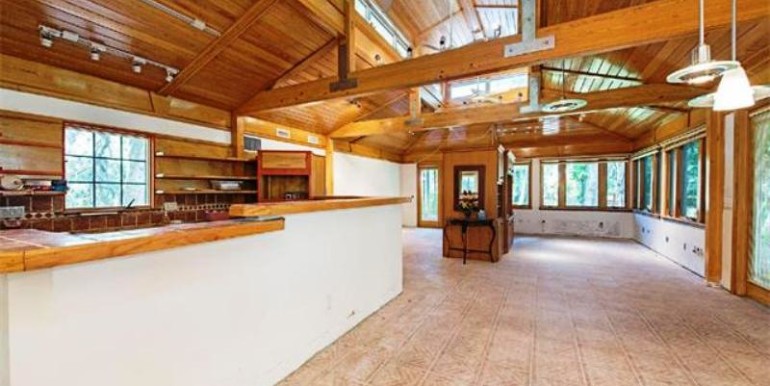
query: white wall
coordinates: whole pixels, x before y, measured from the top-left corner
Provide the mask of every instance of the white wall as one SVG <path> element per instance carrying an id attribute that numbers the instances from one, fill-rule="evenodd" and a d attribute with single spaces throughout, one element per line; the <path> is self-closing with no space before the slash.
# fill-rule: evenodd
<path id="1" fill-rule="evenodd" d="M 402 291 L 401 207 L 395 205 L 287 216 L 284 232 L 256 235 L 102 261 L 8 275 L 10 356 L 12 386 L 208 386 L 212 385 L 247 386 L 272 385 Z"/>
<path id="2" fill-rule="evenodd" d="M 402 205 L 403 217 L 403 225 L 406 227 L 417 227 L 417 214 L 417 164 L 401 164 L 400 169 L 401 179 L 400 196 L 407 197 L 413 197 L 412 202 Z"/>
<path id="3" fill-rule="evenodd" d="M 634 219 L 636 226 L 636 232 L 634 239 L 656 252 L 666 257 L 691 271 L 703 276 L 705 265 L 705 230 L 701 228 L 640 214 L 634 214 Z"/>
<path id="4" fill-rule="evenodd" d="M 0 274 L 0 386 L 10 386 L 9 361 L 8 323 L 8 302 L 7 279 L 7 275 L 3 274 Z"/>
<path id="5" fill-rule="evenodd" d="M 335 152 L 333 161 L 334 195 L 379 196 L 400 196 L 401 171 L 399 164 L 382 160 Z"/>

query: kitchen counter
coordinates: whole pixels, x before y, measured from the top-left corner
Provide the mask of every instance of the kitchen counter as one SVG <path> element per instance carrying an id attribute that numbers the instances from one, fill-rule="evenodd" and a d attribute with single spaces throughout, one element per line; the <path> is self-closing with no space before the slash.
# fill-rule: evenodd
<path id="1" fill-rule="evenodd" d="M 28 229 L 0 231 L 0 273 L 27 271 L 89 261 L 98 260 L 195 244 L 261 233 L 280 231 L 284 229 L 284 220 L 280 218 L 259 219 L 240 219 L 211 222 L 180 224 L 148 228 L 102 233 L 85 233 L 79 234 L 59 233 Z"/>
<path id="2" fill-rule="evenodd" d="M 306 200 L 251 204 L 236 204 L 231 206 L 229 213 L 231 217 L 245 217 L 278 216 L 315 212 L 369 207 L 401 204 L 410 202 L 412 198 L 406 197 L 323 197 L 325 198 Z"/>

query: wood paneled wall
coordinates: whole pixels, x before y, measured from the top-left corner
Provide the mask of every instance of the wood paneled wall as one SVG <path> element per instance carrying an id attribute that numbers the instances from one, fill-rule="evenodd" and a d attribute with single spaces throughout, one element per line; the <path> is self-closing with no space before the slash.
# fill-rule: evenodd
<path id="1" fill-rule="evenodd" d="M 63 121 L 54 119 L 0 110 L 0 171 L 25 176 L 44 176 L 59 177 L 63 175 L 63 133 L 62 129 Z"/>
<path id="2" fill-rule="evenodd" d="M 168 119 L 198 124 L 220 129 L 228 129 L 231 125 L 231 116 L 229 111 L 219 109 L 171 97 L 164 97 L 149 91 L 59 68 L 6 55 L 0 54 L 0 87 L 49 96 L 80 102 L 150 115 Z"/>

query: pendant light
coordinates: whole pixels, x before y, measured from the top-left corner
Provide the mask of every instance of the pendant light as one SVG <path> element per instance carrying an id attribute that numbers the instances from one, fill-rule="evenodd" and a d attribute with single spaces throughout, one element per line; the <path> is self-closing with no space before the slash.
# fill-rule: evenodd
<path id="1" fill-rule="evenodd" d="M 754 95 L 754 91 L 751 86 L 749 80 L 745 71 L 737 60 L 737 0 L 732 0 L 732 16 L 731 45 L 732 61 L 738 64 L 737 68 L 727 71 L 723 76 L 714 99 L 713 111 L 727 111 L 736 110 L 753 106 L 755 104 Z"/>
<path id="2" fill-rule="evenodd" d="M 758 101 L 770 97 L 770 86 L 760 85 L 751 87 L 747 77 L 745 71 L 737 60 L 737 24 L 736 19 L 737 7 L 736 0 L 733 0 L 732 7 L 732 28 L 731 32 L 732 44 L 731 52 L 733 61 L 737 64 L 736 68 L 725 73 L 716 93 L 712 93 L 700 96 L 693 99 L 688 102 L 688 107 L 699 108 L 714 108 L 715 111 L 726 111 L 744 108 L 754 105 Z"/>
<path id="3" fill-rule="evenodd" d="M 566 82 L 566 73 L 564 60 L 562 60 L 562 77 L 561 81 L 562 89 L 562 94 L 561 99 L 542 106 L 541 111 L 549 113 L 559 113 L 573 111 L 584 107 L 589 103 L 585 100 L 575 98 L 567 99 L 565 90 Z"/>
<path id="4" fill-rule="evenodd" d="M 736 61 L 715 61 L 711 60 L 710 46 L 705 43 L 704 0 L 699 0 L 699 44 L 692 52 L 691 61 L 691 65 L 676 71 L 668 75 L 667 80 L 670 83 L 686 83 L 692 85 L 704 84 L 712 81 L 724 73 L 740 66 Z"/>

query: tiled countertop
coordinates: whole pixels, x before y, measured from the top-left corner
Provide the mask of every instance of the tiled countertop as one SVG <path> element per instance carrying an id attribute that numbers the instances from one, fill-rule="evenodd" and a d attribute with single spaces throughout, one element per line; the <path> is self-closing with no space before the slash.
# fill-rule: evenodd
<path id="1" fill-rule="evenodd" d="M 0 273 L 19 272 L 122 256 L 195 244 L 249 235 L 284 230 L 284 221 L 281 217 L 271 219 L 240 219 L 212 222 L 171 225 L 159 227 L 102 233 L 83 233 L 79 234 L 59 233 L 28 229 L 0 231 Z"/>

